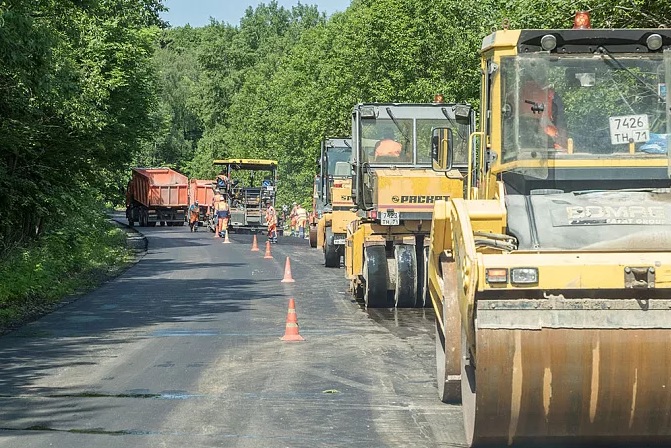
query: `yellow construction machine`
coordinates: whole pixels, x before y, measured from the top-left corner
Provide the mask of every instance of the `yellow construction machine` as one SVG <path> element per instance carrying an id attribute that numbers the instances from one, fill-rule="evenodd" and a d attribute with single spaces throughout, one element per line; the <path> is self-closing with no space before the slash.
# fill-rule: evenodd
<path id="1" fill-rule="evenodd" d="M 229 227 L 233 232 L 242 233 L 254 233 L 261 232 L 267 229 L 265 221 L 265 202 L 269 201 L 275 207 L 278 162 L 274 160 L 256 159 L 234 159 L 213 160 L 213 165 L 223 167 L 222 172 L 226 175 L 223 183 L 219 176 L 215 182 L 215 192 L 224 195 L 229 202 L 230 212 Z M 217 219 L 213 217 L 209 225 L 213 231 Z"/>
<path id="2" fill-rule="evenodd" d="M 347 225 L 357 217 L 353 210 L 354 205 L 351 198 L 352 170 L 351 165 L 352 143 L 351 138 L 327 138 L 322 141 L 320 164 L 320 184 L 322 208 L 322 212 L 317 224 L 316 239 L 316 247 L 323 248 L 325 267 L 340 267 L 340 261 L 344 251 L 347 229 Z"/>
<path id="3" fill-rule="evenodd" d="M 429 290 L 436 317 L 437 380 L 440 397 L 444 402 L 461 402 L 468 445 L 562 444 L 671 446 L 671 200 L 669 158 L 671 59 L 671 29 L 590 29 L 588 15 L 580 13 L 572 30 L 498 30 L 484 39 L 481 52 L 481 129 L 468 141 L 477 156 L 469 162 L 468 196 L 435 203 L 429 260 Z M 439 138 L 443 130 L 434 130 L 434 161 L 438 170 L 450 170 L 452 149 Z"/>
<path id="4" fill-rule="evenodd" d="M 348 225 L 345 252 L 345 267 L 354 294 L 363 299 L 367 307 L 421 307 L 426 305 L 426 277 L 428 257 L 428 241 L 434 202 L 438 199 L 463 196 L 464 185 L 463 178 L 467 164 L 467 141 L 472 129 L 474 111 L 470 106 L 438 103 L 428 104 L 376 104 L 358 104 L 353 111 L 353 168 L 352 196 L 357 212 L 357 219 Z M 431 165 L 431 136 L 435 128 L 448 128 L 454 151 L 452 167 L 444 172 L 433 172 Z"/>

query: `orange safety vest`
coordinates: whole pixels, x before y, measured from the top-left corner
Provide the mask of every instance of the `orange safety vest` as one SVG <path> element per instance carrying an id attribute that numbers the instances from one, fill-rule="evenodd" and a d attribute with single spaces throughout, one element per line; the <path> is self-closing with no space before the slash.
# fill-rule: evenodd
<path id="1" fill-rule="evenodd" d="M 402 149 L 402 145 L 394 140 L 387 138 L 378 142 L 375 149 L 375 157 L 384 156 L 399 157 L 401 153 Z"/>

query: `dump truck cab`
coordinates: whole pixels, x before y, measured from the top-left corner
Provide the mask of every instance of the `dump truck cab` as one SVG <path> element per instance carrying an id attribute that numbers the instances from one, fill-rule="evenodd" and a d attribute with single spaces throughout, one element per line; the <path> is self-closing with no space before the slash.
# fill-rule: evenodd
<path id="1" fill-rule="evenodd" d="M 320 169 L 320 183 L 322 210 L 317 224 L 316 235 L 316 247 L 321 248 L 324 254 L 324 262 L 326 267 L 340 267 L 341 259 L 344 254 L 347 226 L 351 221 L 356 219 L 356 215 L 353 209 L 354 205 L 351 198 L 352 172 L 351 158 L 352 154 L 352 138 L 327 138 L 322 141 L 321 146 Z"/>
<path id="2" fill-rule="evenodd" d="M 227 177 L 227 181 L 215 187 L 218 193 L 224 195 L 228 201 L 230 210 L 229 228 L 235 232 L 259 232 L 266 229 L 265 216 L 265 202 L 269 201 L 275 207 L 278 162 L 274 160 L 254 159 L 223 159 L 214 161 L 213 165 L 220 166 Z"/>
<path id="3" fill-rule="evenodd" d="M 671 372 L 671 274 L 671 194 L 669 176 L 670 97 L 666 87 L 671 81 L 671 31 L 663 29 L 591 29 L 583 26 L 589 19 L 581 13 L 573 30 L 502 30 L 485 37 L 481 51 L 481 130 L 470 137 L 474 147 L 479 146 L 465 198 L 438 202 L 434 211 L 429 268 L 429 289 L 436 316 L 437 389 L 443 402 L 461 402 L 468 445 L 534 443 L 671 444 L 671 391 L 667 385 Z M 449 146 L 434 145 L 435 163 L 442 169 L 450 169 Z"/>
<path id="4" fill-rule="evenodd" d="M 352 113 L 353 155 L 354 174 L 351 193 L 358 217 L 348 227 L 345 251 L 345 265 L 352 291 L 364 300 L 367 307 L 421 307 L 426 305 L 426 283 L 428 238 L 434 201 L 452 196 L 463 197 L 463 179 L 467 165 L 468 137 L 472 130 L 474 112 L 470 106 L 439 103 L 417 104 L 394 104 L 371 103 L 355 105 Z M 448 128 L 453 137 L 454 159 L 450 170 L 438 173 L 431 169 L 431 138 L 434 128 Z"/>

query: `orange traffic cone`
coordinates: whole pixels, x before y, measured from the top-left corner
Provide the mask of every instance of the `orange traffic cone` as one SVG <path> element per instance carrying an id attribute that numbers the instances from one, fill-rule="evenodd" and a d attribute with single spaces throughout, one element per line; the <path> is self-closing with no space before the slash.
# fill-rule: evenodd
<path id="1" fill-rule="evenodd" d="M 225 238 L 223 242 L 225 244 L 229 244 L 231 243 L 229 239 L 229 234 L 227 229 L 225 232 Z"/>
<path id="2" fill-rule="evenodd" d="M 272 259 L 273 257 L 271 254 L 270 245 L 270 241 L 267 241 L 266 244 L 266 249 L 264 259 Z"/>
<path id="3" fill-rule="evenodd" d="M 295 282 L 295 281 L 292 277 L 290 262 L 290 260 L 288 256 L 287 256 L 285 264 L 285 271 L 283 280 L 280 282 L 284 283 L 288 283 Z"/>
<path id="4" fill-rule="evenodd" d="M 299 329 L 295 307 L 295 302 L 293 298 L 289 298 L 289 307 L 286 322 L 285 333 L 281 340 L 286 341 L 304 341 L 304 339 L 299 333 Z"/>
<path id="5" fill-rule="evenodd" d="M 252 252 L 259 251 L 258 243 L 257 242 L 257 238 L 256 234 L 254 234 L 253 239 L 252 249 L 251 250 Z"/>

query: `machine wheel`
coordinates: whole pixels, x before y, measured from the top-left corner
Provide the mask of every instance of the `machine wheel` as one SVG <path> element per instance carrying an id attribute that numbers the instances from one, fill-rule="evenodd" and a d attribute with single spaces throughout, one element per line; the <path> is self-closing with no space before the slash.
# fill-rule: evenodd
<path id="1" fill-rule="evenodd" d="M 416 307 L 427 307 L 431 306 L 429 297 L 428 296 L 428 255 L 429 247 L 417 246 L 416 254 L 417 258 L 417 298 Z"/>
<path id="2" fill-rule="evenodd" d="M 325 235 L 324 248 L 323 246 L 325 265 L 327 267 L 340 267 L 340 255 L 338 249 L 338 247 L 333 244 L 334 238 L 333 232 L 331 227 L 327 227 L 325 230 Z"/>
<path id="3" fill-rule="evenodd" d="M 132 218 L 128 218 L 128 223 L 129 227 L 134 227 L 134 220 Z"/>
<path id="4" fill-rule="evenodd" d="M 156 221 L 152 221 L 154 222 L 147 222 L 147 226 L 150 227 L 155 227 L 156 225 Z"/>
<path id="5" fill-rule="evenodd" d="M 387 266 L 385 248 L 384 246 L 371 246 L 364 249 L 363 271 L 364 281 L 363 289 L 364 301 L 367 308 L 382 308 L 388 306 L 387 299 Z"/>
<path id="6" fill-rule="evenodd" d="M 310 226 L 309 231 L 309 241 L 310 247 L 315 248 L 317 247 L 317 226 Z"/>
<path id="7" fill-rule="evenodd" d="M 148 218 L 147 214 L 145 210 L 140 210 L 139 217 L 139 226 L 141 227 L 145 227 L 147 224 Z"/>
<path id="8" fill-rule="evenodd" d="M 461 334 L 461 389 L 462 409 L 467 446 L 473 446 L 475 435 L 476 399 L 476 370 L 472 361 L 472 356 L 468 344 L 465 330 L 462 325 Z"/>
<path id="9" fill-rule="evenodd" d="M 396 264 L 396 285 L 394 293 L 394 300 L 396 308 L 411 308 L 416 306 L 418 290 L 417 283 L 418 276 L 415 246 L 402 244 L 394 246 L 394 253 Z"/>
<path id="10" fill-rule="evenodd" d="M 460 378 L 455 378 L 455 375 L 450 375 L 449 372 L 460 368 L 458 361 L 455 364 L 453 356 L 446 356 L 446 352 L 452 344 L 446 346 L 439 320 L 439 316 L 436 316 L 435 321 L 436 326 L 435 333 L 436 358 L 437 374 L 437 385 L 439 397 L 443 403 L 457 404 L 461 403 L 461 383 Z M 447 335 L 456 340 L 458 345 L 460 335 Z"/>

